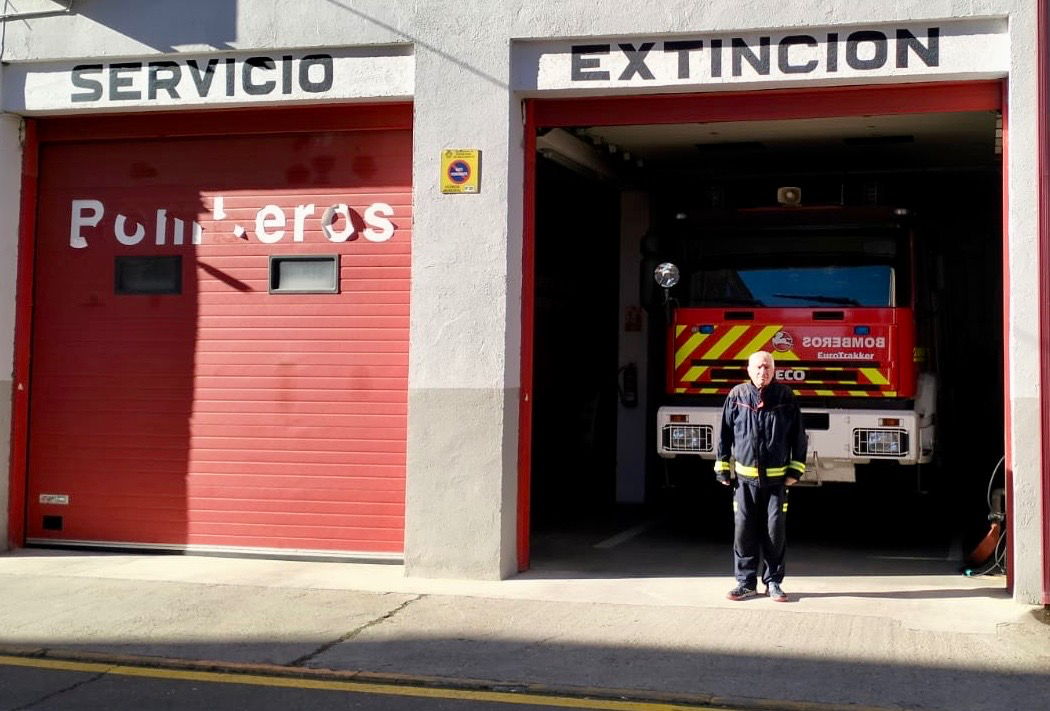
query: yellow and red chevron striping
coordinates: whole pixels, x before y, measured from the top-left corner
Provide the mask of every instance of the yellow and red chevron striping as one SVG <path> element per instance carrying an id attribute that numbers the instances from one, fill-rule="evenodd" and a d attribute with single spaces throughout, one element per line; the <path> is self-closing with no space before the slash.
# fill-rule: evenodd
<path id="1" fill-rule="evenodd" d="M 772 350 L 771 339 L 784 328 L 784 323 L 770 324 L 721 324 L 713 326 L 706 333 L 696 326 L 675 324 L 672 353 L 673 369 L 672 392 L 679 394 L 725 394 L 736 384 L 746 380 L 746 358 L 756 350 Z M 788 360 L 788 373 L 795 378 L 783 378 L 799 396 L 838 397 L 895 397 L 897 393 L 891 382 L 889 370 L 876 361 L 868 367 L 854 363 L 845 365 L 830 361 L 826 364 L 803 363 L 799 354 L 793 349 L 774 353 L 776 360 L 782 364 Z"/>

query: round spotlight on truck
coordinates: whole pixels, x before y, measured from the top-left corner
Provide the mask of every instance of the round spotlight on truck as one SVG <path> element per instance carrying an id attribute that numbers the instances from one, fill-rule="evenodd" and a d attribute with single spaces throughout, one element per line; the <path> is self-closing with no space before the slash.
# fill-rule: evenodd
<path id="1" fill-rule="evenodd" d="M 670 288 L 676 285 L 680 278 L 680 273 L 678 268 L 674 263 L 666 262 L 657 266 L 654 271 L 654 278 L 658 285 L 665 289 Z"/>

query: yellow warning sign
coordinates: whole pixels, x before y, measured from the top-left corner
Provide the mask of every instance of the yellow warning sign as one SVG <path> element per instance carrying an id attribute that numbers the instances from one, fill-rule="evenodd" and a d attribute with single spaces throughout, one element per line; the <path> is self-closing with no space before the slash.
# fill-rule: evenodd
<path id="1" fill-rule="evenodd" d="M 480 182 L 480 157 L 481 153 L 479 149 L 446 149 L 442 151 L 441 170 L 441 192 L 447 194 L 478 193 Z"/>

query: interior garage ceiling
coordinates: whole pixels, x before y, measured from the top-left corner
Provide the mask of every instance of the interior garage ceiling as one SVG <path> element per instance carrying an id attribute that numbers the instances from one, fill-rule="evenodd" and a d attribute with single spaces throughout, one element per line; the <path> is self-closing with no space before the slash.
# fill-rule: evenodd
<path id="1" fill-rule="evenodd" d="M 843 170 L 855 165 L 870 169 L 918 170 L 998 167 L 1000 160 L 1001 128 L 997 112 L 966 112 L 824 118 L 814 119 L 594 127 L 567 129 L 611 165 L 629 165 L 636 170 L 640 158 L 643 167 L 659 167 L 699 172 L 732 170 L 746 172 L 748 165 L 759 161 L 767 166 L 775 164 L 790 170 Z"/>

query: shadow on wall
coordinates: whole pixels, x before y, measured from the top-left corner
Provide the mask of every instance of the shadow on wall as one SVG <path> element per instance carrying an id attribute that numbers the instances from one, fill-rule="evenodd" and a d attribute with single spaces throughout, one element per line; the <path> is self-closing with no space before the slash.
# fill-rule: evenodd
<path id="1" fill-rule="evenodd" d="M 73 7 L 73 12 L 159 51 L 174 52 L 177 46 L 190 45 L 202 45 L 218 49 L 234 49 L 233 44 L 237 39 L 238 0 L 183 0 L 166 3 L 151 3 L 148 12 L 143 12 L 141 0 L 78 0 Z"/>

